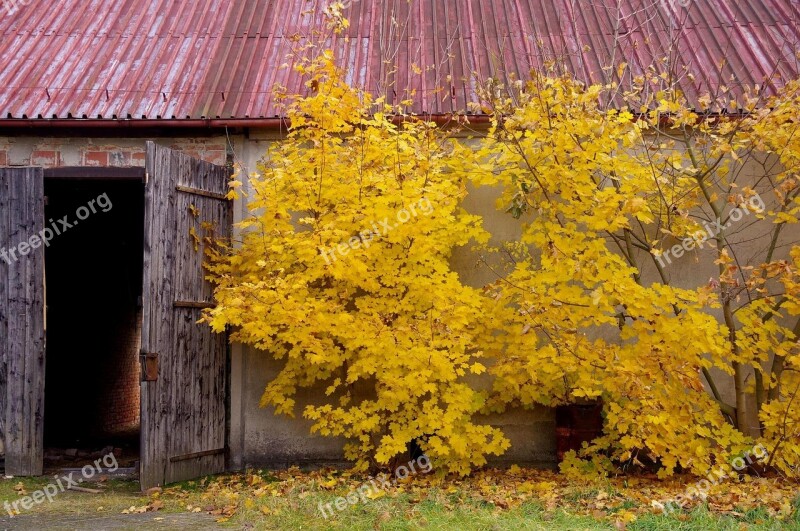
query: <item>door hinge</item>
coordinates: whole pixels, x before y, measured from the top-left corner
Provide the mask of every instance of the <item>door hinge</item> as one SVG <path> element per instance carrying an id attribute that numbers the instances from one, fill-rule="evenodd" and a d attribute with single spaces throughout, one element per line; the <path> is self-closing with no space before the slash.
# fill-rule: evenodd
<path id="1" fill-rule="evenodd" d="M 159 360 L 158 362 L 159 355 L 156 353 L 150 353 L 143 351 L 140 354 L 141 376 L 141 380 L 146 382 L 155 381 L 158 379 L 159 367 Z"/>

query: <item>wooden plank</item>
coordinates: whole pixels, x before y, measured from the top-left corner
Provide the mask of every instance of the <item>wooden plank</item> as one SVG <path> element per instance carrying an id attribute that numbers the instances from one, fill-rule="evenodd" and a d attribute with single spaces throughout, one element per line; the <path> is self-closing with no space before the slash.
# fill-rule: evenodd
<path id="1" fill-rule="evenodd" d="M 8 266 L 8 279 L 7 294 L 8 298 L 7 375 L 6 428 L 6 445 L 5 468 L 7 475 L 13 475 L 23 469 L 24 442 L 21 425 L 23 413 L 22 409 L 24 393 L 24 364 L 25 360 L 24 337 L 26 325 L 23 314 L 21 315 L 15 301 L 20 295 L 24 296 L 22 285 L 24 281 L 18 264 L 12 261 Z M 24 216 L 19 200 L 15 195 L 14 181 L 20 178 L 6 172 L 9 213 L 8 235 L 9 249 L 18 243 L 19 233 L 18 220 Z"/>
<path id="2" fill-rule="evenodd" d="M 146 168 L 149 176 L 146 197 L 146 224 L 143 350 L 159 354 L 159 376 L 156 382 L 142 382 L 142 448 L 140 480 L 143 489 L 223 471 L 225 463 L 226 431 L 225 395 L 227 356 L 227 338 L 223 335 L 213 334 L 208 326 L 197 323 L 202 309 L 213 306 L 211 299 L 212 291 L 203 271 L 203 223 L 219 226 L 218 236 L 229 237 L 231 228 L 231 202 L 226 199 L 228 170 L 148 142 Z M 192 228 L 200 238 L 199 243 L 189 234 Z"/>
<path id="3" fill-rule="evenodd" d="M 198 196 L 211 198 L 224 201 L 228 201 L 227 195 L 225 194 L 210 192 L 191 187 L 185 186 L 176 186 L 177 191 L 189 194 Z"/>
<path id="4" fill-rule="evenodd" d="M 147 143 L 146 168 L 158 177 L 148 179 L 145 195 L 145 209 L 143 303 L 142 350 L 155 353 L 160 344 L 161 318 L 169 320 L 163 324 L 165 328 L 170 329 L 171 316 L 163 315 L 159 297 L 162 291 L 170 291 L 170 264 L 164 264 L 168 257 L 164 254 L 170 247 L 163 245 L 170 206 L 169 153 L 157 148 L 153 143 Z M 160 404 L 165 402 L 159 394 L 161 390 L 160 381 L 141 382 L 141 431 L 140 482 L 142 490 L 163 485 L 167 466 L 164 449 L 166 445 L 166 415 Z M 161 369 L 168 369 L 163 364 Z"/>
<path id="5" fill-rule="evenodd" d="M 15 251 L 15 259 L 9 260 L 5 268 L 7 282 L 4 302 L 6 317 L 5 335 L 6 365 L 5 440 L 6 448 L 6 475 L 38 475 L 42 474 L 43 454 L 44 377 L 45 350 L 44 247 L 39 246 L 23 256 Z M 42 231 L 44 227 L 43 173 L 41 168 L 0 168 L 0 180 L 5 182 L 0 191 L 5 194 L 7 220 L 3 223 L 4 245 L 8 250 Z"/>
<path id="6" fill-rule="evenodd" d="M 197 452 L 192 453 L 178 456 L 174 456 L 170 457 L 170 462 L 176 462 L 183 461 L 205 457 L 220 455 L 225 453 L 226 449 L 224 447 L 216 449 Z"/>
<path id="7" fill-rule="evenodd" d="M 97 489 L 88 488 L 84 487 L 70 485 L 66 487 L 68 488 L 66 489 L 71 490 L 78 492 L 94 494 L 100 494 L 104 492 L 103 490 Z"/>
<path id="8" fill-rule="evenodd" d="M 26 356 L 26 378 L 28 402 L 28 426 L 30 442 L 29 467 L 25 470 L 26 475 L 40 476 L 43 472 L 44 442 L 45 370 L 46 343 L 45 256 L 45 247 L 42 245 L 30 254 L 28 284 L 28 310 L 29 314 L 28 341 Z M 33 224 L 29 234 L 39 234 L 43 231 L 45 222 L 44 185 L 43 172 L 39 169 L 31 169 L 32 174 L 27 196 L 31 217 L 27 220 Z"/>
<path id="9" fill-rule="evenodd" d="M 8 345 L 8 328 L 9 310 L 8 289 L 10 272 L 6 260 L 0 258 L 0 442 L 2 453 L 5 454 L 6 445 L 5 440 L 6 426 L 5 415 L 7 404 L 7 359 L 9 350 Z M 10 247 L 10 210 L 9 179 L 0 171 L 0 250 Z"/>

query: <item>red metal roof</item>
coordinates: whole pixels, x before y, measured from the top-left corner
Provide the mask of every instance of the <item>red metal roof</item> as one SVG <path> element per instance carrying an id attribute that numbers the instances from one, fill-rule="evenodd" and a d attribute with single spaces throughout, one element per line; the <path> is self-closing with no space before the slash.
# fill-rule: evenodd
<path id="1" fill-rule="evenodd" d="M 346 0 L 345 16 L 352 22 L 347 32 L 330 43 L 342 64 L 349 65 L 353 84 L 364 86 L 399 102 L 409 90 L 417 91 L 414 112 L 440 115 L 464 110 L 467 102 L 475 100 L 475 79 L 505 78 L 510 71 L 522 76 L 552 57 L 562 60 L 576 77 L 593 83 L 605 80 L 603 67 L 627 61 L 634 74 L 668 53 L 691 73 L 681 83 L 690 100 L 723 84 L 732 88 L 762 84 L 771 91 L 800 72 L 796 55 L 800 41 L 800 3 L 796 0 Z M 324 25 L 323 10 L 330 1 L 298 0 L 24 0 L 6 0 L 2 5 L 18 7 L 12 14 L 0 9 L 0 118 L 178 119 L 275 117 L 281 113 L 271 90 L 278 84 L 300 91 L 301 79 L 291 68 L 281 68 L 296 45 Z"/>

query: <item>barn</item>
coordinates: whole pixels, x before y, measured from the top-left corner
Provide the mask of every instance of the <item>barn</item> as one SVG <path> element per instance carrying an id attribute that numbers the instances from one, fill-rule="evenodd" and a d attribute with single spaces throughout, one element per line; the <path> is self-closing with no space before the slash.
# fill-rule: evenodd
<path id="1" fill-rule="evenodd" d="M 274 87 L 303 91 L 301 76 L 286 66 L 299 43 L 312 38 L 332 9 L 326 0 L 52 0 L 6 0 L 0 8 L 0 427 L 7 475 L 39 475 L 66 455 L 89 458 L 97 448 L 119 448 L 138 470 L 143 488 L 247 466 L 341 462 L 341 442 L 310 436 L 306 422 L 276 417 L 258 407 L 259 398 L 275 367 L 264 357 L 196 323 L 203 309 L 214 305 L 201 265 L 207 236 L 230 236 L 245 207 L 226 198 L 227 182 L 235 167 L 247 175 L 287 128 Z M 416 102 L 409 112 L 444 124 L 463 113 L 479 128 L 486 118 L 468 105 L 476 100 L 477 82 L 490 78 L 509 82 L 553 60 L 587 83 L 614 81 L 609 65 L 624 62 L 637 72 L 666 57 L 686 73 L 681 87 L 691 100 L 718 89 L 722 79 L 734 91 L 759 84 L 769 94 L 797 75 L 800 7 L 792 1 L 674 0 L 351 0 L 334 5 L 352 22 L 347 32 L 326 43 L 352 75 L 350 81 L 398 103 L 413 91 Z M 555 412 L 543 408 L 496 417 L 515 444 L 505 459 L 548 466 L 555 462 Z M 483 213 L 499 232 L 516 230 L 493 216 L 492 196 L 475 195 L 467 206 Z M 454 258 L 465 279 L 478 286 L 485 281 L 466 254 Z"/>

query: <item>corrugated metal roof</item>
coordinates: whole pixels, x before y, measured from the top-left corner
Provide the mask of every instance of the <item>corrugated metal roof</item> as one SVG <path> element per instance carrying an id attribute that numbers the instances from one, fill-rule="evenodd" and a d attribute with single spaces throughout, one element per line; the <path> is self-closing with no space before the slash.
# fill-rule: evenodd
<path id="1" fill-rule="evenodd" d="M 682 79 L 682 88 L 692 100 L 723 85 L 733 88 L 762 84 L 773 90 L 800 72 L 796 55 L 800 41 L 800 2 L 794 0 L 411 0 L 349 0 L 345 14 L 352 24 L 346 33 L 330 42 L 342 64 L 349 65 L 353 82 L 400 102 L 408 91 L 416 91 L 416 113 L 445 114 L 461 111 L 475 98 L 476 79 L 505 78 L 510 71 L 522 76 L 550 59 L 560 59 L 578 79 L 602 83 L 606 66 L 627 61 L 634 75 L 667 54 L 694 75 Z M 272 88 L 278 84 L 299 91 L 303 81 L 291 68 L 282 68 L 293 48 L 324 26 L 323 10 L 330 1 L 287 0 L 26 0 L 26 4 L 13 13 L 0 12 L 0 118 L 255 118 L 280 116 Z"/>

